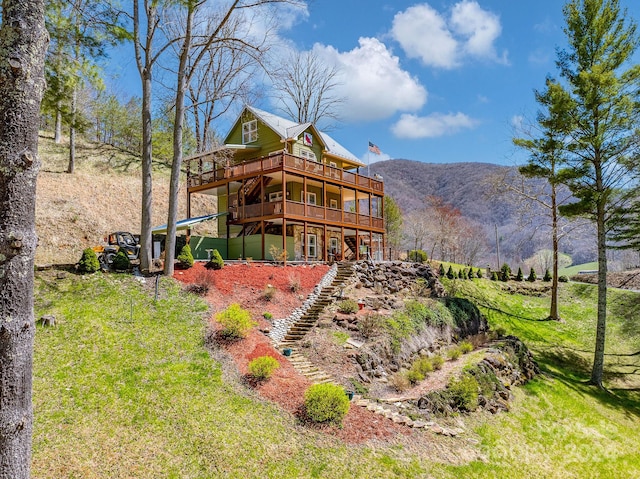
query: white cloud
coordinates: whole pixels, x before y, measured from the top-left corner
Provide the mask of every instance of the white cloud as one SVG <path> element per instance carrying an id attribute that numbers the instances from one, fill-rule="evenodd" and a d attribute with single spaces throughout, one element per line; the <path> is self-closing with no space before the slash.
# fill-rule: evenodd
<path id="1" fill-rule="evenodd" d="M 418 58 L 426 65 L 439 68 L 450 69 L 461 66 L 464 58 L 478 58 L 507 64 L 507 51 L 500 55 L 496 53 L 495 43 L 502 30 L 499 16 L 491 12 L 482 9 L 475 0 L 463 0 L 455 4 L 447 16 L 437 11 L 426 3 L 410 7 L 394 17 L 391 35 L 401 46 L 409 57 Z"/>
<path id="2" fill-rule="evenodd" d="M 463 129 L 471 129 L 477 125 L 479 122 L 462 113 L 459 112 L 454 114 L 448 114 L 436 113 L 423 117 L 411 114 L 403 114 L 396 124 L 392 126 L 392 131 L 396 137 L 408 139 L 433 138 L 447 135 L 451 135 Z"/>
<path id="3" fill-rule="evenodd" d="M 409 58 L 419 58 L 427 65 L 448 69 L 458 66 L 458 42 L 453 38 L 452 33 L 447 26 L 445 19 L 435 10 L 427 4 L 411 6 L 406 10 L 395 15 L 391 32 L 394 39 L 399 42 Z"/>
<path id="4" fill-rule="evenodd" d="M 313 47 L 315 52 L 328 63 L 337 65 L 341 71 L 341 82 L 339 94 L 347 99 L 343 106 L 342 117 L 347 121 L 384 119 L 400 111 L 418 111 L 427 101 L 427 92 L 417 79 L 401 68 L 398 57 L 393 55 L 384 44 L 374 38 L 360 38 L 358 47 L 346 52 L 339 52 L 334 47 L 317 44 Z"/>

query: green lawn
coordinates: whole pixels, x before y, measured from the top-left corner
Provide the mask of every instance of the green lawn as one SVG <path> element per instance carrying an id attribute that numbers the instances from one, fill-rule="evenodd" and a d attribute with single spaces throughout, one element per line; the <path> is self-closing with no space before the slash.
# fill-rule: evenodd
<path id="1" fill-rule="evenodd" d="M 516 391 L 511 413 L 494 416 L 480 414 L 462 419 L 468 432 L 454 439 L 432 435 L 433 448 L 410 448 L 411 439 L 395 444 L 377 443 L 361 446 L 349 446 L 332 437 L 300 426 L 292 416 L 248 393 L 231 378 L 223 378 L 220 365 L 207 353 L 204 343 L 207 306 L 200 299 L 183 293 L 172 281 L 162 280 L 158 302 L 153 302 L 153 293 L 129 276 L 99 274 L 83 277 L 72 275 L 60 281 L 51 276 L 37 279 L 36 315 L 55 314 L 59 324 L 54 328 L 37 328 L 34 365 L 34 404 L 35 408 L 33 478 L 236 478 L 446 477 L 640 477 L 639 441 L 640 403 L 637 379 L 624 364 L 637 357 L 607 356 L 607 371 L 619 373 L 609 377 L 610 393 L 598 392 L 582 383 L 588 376 L 594 324 L 594 289 L 587 285 L 563 285 L 561 310 L 566 323 L 544 322 L 548 299 L 504 293 L 491 281 L 462 282 L 469 296 L 475 297 L 493 326 L 501 326 L 523 338 L 531 346 L 547 375 Z M 640 296 L 616 291 L 612 295 L 608 352 L 627 354 L 640 350 L 640 334 L 636 316 Z M 452 459 L 460 460 L 454 451 L 475 448 L 487 459 L 454 467 L 435 460 L 435 451 L 450 450 Z"/>

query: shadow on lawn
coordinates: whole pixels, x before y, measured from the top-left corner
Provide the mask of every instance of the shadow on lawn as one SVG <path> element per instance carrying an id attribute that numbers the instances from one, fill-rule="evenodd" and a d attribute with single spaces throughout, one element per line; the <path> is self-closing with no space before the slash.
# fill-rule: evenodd
<path id="1" fill-rule="evenodd" d="M 598 388 L 589 384 L 592 365 L 592 359 L 586 355 L 587 351 L 580 351 L 568 348 L 548 348 L 536 351 L 535 358 L 544 373 L 553 377 L 581 395 L 590 395 L 609 407 L 623 411 L 626 415 L 640 418 L 640 387 L 597 389 Z M 607 363 L 604 377 L 605 383 L 631 375 L 637 376 L 637 373 L 626 373 L 618 371 L 611 371 Z"/>

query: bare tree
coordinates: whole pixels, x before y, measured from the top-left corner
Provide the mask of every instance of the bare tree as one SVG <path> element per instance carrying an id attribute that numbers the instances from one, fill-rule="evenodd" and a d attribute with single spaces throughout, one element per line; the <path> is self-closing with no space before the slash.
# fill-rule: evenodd
<path id="1" fill-rule="evenodd" d="M 26 479 L 30 477 L 31 448 L 33 418 L 32 399 L 32 373 L 33 341 L 35 329 L 33 307 L 34 256 L 37 240 L 35 229 L 35 208 L 36 180 L 40 164 L 37 153 L 40 106 L 44 89 L 44 60 L 49 37 L 45 27 L 44 0 L 2 0 L 2 23 L 0 27 L 0 130 L 0 479 Z"/>
<path id="2" fill-rule="evenodd" d="M 406 216 L 403 222 L 405 238 L 409 241 L 410 247 L 415 250 L 423 249 L 424 242 L 428 232 L 428 218 L 424 211 L 413 211 Z"/>
<path id="3" fill-rule="evenodd" d="M 273 68 L 272 80 L 274 89 L 280 101 L 280 108 L 283 113 L 299 123 L 310 122 L 316 124 L 322 123 L 325 130 L 331 129 L 340 119 L 338 112 L 340 107 L 344 103 L 345 98 L 337 95 L 336 91 L 339 84 L 339 69 L 335 66 L 324 63 L 314 50 L 304 52 L 293 52 L 283 61 L 278 58 L 278 68 Z"/>

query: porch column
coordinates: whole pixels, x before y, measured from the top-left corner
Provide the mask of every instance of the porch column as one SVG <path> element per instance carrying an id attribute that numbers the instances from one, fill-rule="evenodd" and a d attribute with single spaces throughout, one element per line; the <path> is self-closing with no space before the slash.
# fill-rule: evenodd
<path id="1" fill-rule="evenodd" d="M 308 235 L 307 226 L 307 221 L 304 221 L 303 228 L 303 253 L 304 261 L 307 262 L 308 260 L 307 252 L 308 250 L 308 238 L 307 233 Z M 317 249 L 317 244 L 316 247 Z"/>
<path id="2" fill-rule="evenodd" d="M 282 245 L 283 251 L 286 251 L 287 246 L 286 241 L 286 220 L 287 219 L 283 218 L 282 223 Z M 283 264 L 286 265 L 286 256 L 282 255 L 284 256 Z"/>
<path id="3" fill-rule="evenodd" d="M 325 222 L 324 226 L 323 241 L 323 261 L 326 262 L 328 261 L 328 249 L 327 230 L 327 226 Z"/>
<path id="4" fill-rule="evenodd" d="M 262 256 L 262 260 L 266 260 L 265 251 L 265 221 L 261 219 L 261 240 Z"/>

